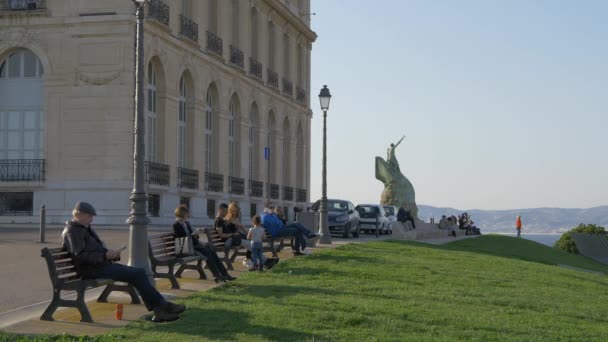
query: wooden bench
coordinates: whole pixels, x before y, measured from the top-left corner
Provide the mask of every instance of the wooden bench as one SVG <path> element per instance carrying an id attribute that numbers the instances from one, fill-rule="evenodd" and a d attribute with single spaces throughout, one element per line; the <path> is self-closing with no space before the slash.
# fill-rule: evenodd
<path id="1" fill-rule="evenodd" d="M 98 297 L 97 302 L 106 302 L 110 292 L 117 291 L 127 292 L 131 296 L 132 304 L 140 304 L 141 302 L 137 293 L 133 286 L 129 285 L 120 285 L 110 279 L 83 279 L 76 271 L 72 258 L 66 250 L 61 247 L 59 248 L 42 248 L 41 255 L 46 261 L 50 278 L 53 286 L 53 298 L 51 302 L 40 318 L 41 320 L 52 321 L 54 312 L 60 307 L 73 307 L 79 310 L 81 317 L 81 322 L 87 322 L 92 323 L 93 321 L 84 299 L 85 290 L 102 286 L 106 286 L 100 296 Z M 61 291 L 76 291 L 77 297 L 75 300 L 67 300 L 61 298 Z"/>
<path id="2" fill-rule="evenodd" d="M 150 236 L 148 240 L 149 247 L 148 250 L 153 274 L 155 278 L 165 278 L 170 280 L 173 289 L 179 289 L 180 286 L 176 278 L 181 278 L 183 272 L 188 269 L 195 270 L 199 272 L 199 279 L 207 279 L 203 269 L 202 262 L 206 260 L 204 256 L 197 254 L 180 254 L 176 249 L 175 239 L 173 233 L 162 233 L 164 234 Z M 156 268 L 160 266 L 166 266 L 169 270 L 165 273 L 160 273 Z M 180 264 L 179 269 L 174 274 L 174 266 Z M 188 264 L 196 261 L 196 266 Z"/>
<path id="3" fill-rule="evenodd" d="M 207 238 L 207 240 L 212 249 L 217 253 L 223 253 L 222 259 L 226 266 L 227 270 L 234 270 L 233 264 L 237 256 L 241 255 L 245 255 L 246 251 L 245 247 L 239 246 L 232 246 L 228 249 L 225 248 L 225 245 L 216 229 L 212 227 L 213 228 L 202 228 Z"/>

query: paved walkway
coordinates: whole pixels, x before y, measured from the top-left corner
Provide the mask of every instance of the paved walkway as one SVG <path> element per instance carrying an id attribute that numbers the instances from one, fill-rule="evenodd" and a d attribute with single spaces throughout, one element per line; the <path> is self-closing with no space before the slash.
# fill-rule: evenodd
<path id="1" fill-rule="evenodd" d="M 80 323 L 78 311 L 74 309 L 59 309 L 55 315 L 56 322 L 39 321 L 39 317 L 50 301 L 52 294 L 52 288 L 45 263 L 40 256 L 40 250 L 44 247 L 59 247 L 60 229 L 47 230 L 47 244 L 38 243 L 38 231 L 34 229 L 12 229 L 0 229 L 0 268 L 0 329 L 15 333 L 44 334 L 66 333 L 76 335 L 95 335 L 109 333 L 111 329 L 125 325 L 131 321 L 139 319 L 147 313 L 143 305 L 125 305 L 123 322 L 114 319 L 115 302 L 128 303 L 128 297 L 113 293 L 110 300 L 114 303 L 103 303 L 89 302 L 88 307 L 96 323 Z M 197 280 L 195 272 L 188 271 L 180 282 L 182 289 L 172 290 L 167 279 L 157 280 L 157 288 L 168 297 L 186 297 L 196 292 L 207 290 L 217 286 L 213 280 Z M 129 234 L 128 230 L 101 229 L 96 231 L 110 248 L 117 247 L 128 241 Z M 332 239 L 332 246 L 319 245 L 310 249 L 313 254 L 318 249 L 331 248 L 350 243 L 382 240 L 391 238 L 391 236 L 361 235 L 360 239 Z M 466 237 L 446 238 L 423 241 L 435 244 L 441 244 Z M 87 290 L 87 301 L 96 299 L 102 289 Z M 233 274 L 237 276 L 242 272 L 246 271 L 240 262 L 236 262 Z M 278 255 L 283 260 L 293 257 L 290 252 L 283 252 Z M 124 264 L 128 258 L 128 249 L 122 253 Z"/>

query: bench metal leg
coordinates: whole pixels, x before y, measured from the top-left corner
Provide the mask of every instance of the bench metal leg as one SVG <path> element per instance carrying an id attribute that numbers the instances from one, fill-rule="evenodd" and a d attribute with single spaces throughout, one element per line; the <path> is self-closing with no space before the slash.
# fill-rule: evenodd
<path id="1" fill-rule="evenodd" d="M 40 320 L 53 321 L 54 321 L 53 317 L 52 316 L 59 306 L 61 300 L 60 297 L 60 291 L 58 290 L 54 290 L 53 293 L 53 297 L 51 302 L 44 312 L 40 318 Z"/>
<path id="2" fill-rule="evenodd" d="M 207 277 L 203 270 L 203 268 L 202 264 L 203 260 L 198 260 L 196 265 L 183 264 L 181 265 L 180 266 L 178 270 L 175 274 L 176 278 L 181 278 L 184 271 L 188 269 L 198 271 L 199 275 L 199 279 L 207 279 Z"/>
<path id="3" fill-rule="evenodd" d="M 81 315 L 81 320 L 79 321 L 84 322 L 93 323 L 93 321 L 89 311 L 86 305 L 84 298 L 85 289 L 82 289 L 77 291 L 77 297 L 76 302 L 75 304 Z"/>
<path id="4" fill-rule="evenodd" d="M 129 294 L 131 298 L 131 304 L 142 304 L 138 294 L 132 285 L 127 284 L 127 285 L 114 284 L 108 284 L 98 298 L 96 302 L 107 302 L 107 299 L 111 292 L 116 291 L 125 292 Z"/>
<path id="5" fill-rule="evenodd" d="M 174 273 L 174 265 L 169 265 L 168 268 L 168 272 L 166 273 L 158 273 L 156 270 L 156 266 L 152 266 L 152 269 L 154 278 L 164 278 L 169 279 L 170 282 L 172 286 L 172 289 L 180 289 L 180 287 L 179 283 L 178 283 Z"/>

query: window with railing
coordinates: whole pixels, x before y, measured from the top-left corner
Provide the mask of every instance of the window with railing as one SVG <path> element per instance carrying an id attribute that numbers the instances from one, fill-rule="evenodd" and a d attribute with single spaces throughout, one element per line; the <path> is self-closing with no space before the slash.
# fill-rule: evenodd
<path id="1" fill-rule="evenodd" d="M 181 188 L 194 189 L 198 189 L 199 185 L 199 174 L 198 170 L 188 169 L 189 168 L 177 167 L 178 177 L 178 187 Z"/>
<path id="2" fill-rule="evenodd" d="M 282 90 L 284 94 L 288 94 L 286 95 L 292 96 L 293 92 L 293 83 L 289 80 L 285 78 L 283 78 L 282 81 L 283 88 Z"/>
<path id="3" fill-rule="evenodd" d="M 189 18 L 183 15 L 180 15 L 180 34 L 186 37 L 195 42 L 198 42 L 198 25 L 196 22 Z"/>
<path id="4" fill-rule="evenodd" d="M 45 181 L 45 159 L 5 159 L 0 161 L 0 182 L 11 182 L 34 181 Z"/>
<path id="5" fill-rule="evenodd" d="M 170 178 L 170 166 L 165 164 L 156 162 L 147 161 L 145 162 L 146 176 L 146 184 L 153 184 L 163 186 L 169 186 Z"/>
<path id="6" fill-rule="evenodd" d="M 206 172 L 205 175 L 205 189 L 206 191 L 217 192 L 223 192 L 224 180 L 224 179 L 223 175 L 210 172 Z"/>
<path id="7" fill-rule="evenodd" d="M 269 68 L 267 70 L 267 81 L 269 85 L 275 88 L 277 88 L 279 87 L 278 80 L 278 74 L 274 71 Z"/>
<path id="8" fill-rule="evenodd" d="M 46 0 L 6 0 L 4 1 L 0 1 L 0 9 L 6 10 L 19 11 L 31 11 L 35 10 L 46 9 Z"/>
<path id="9" fill-rule="evenodd" d="M 306 93 L 304 89 L 298 86 L 297 88 L 296 86 L 296 100 L 303 103 L 306 101 Z"/>
<path id="10" fill-rule="evenodd" d="M 284 186 L 283 189 L 283 200 L 293 201 L 294 197 L 294 188 L 289 186 Z"/>
<path id="11" fill-rule="evenodd" d="M 215 34 L 213 32 L 207 31 L 207 44 L 206 46 L 207 50 L 219 56 L 223 56 L 223 40 Z"/>
<path id="12" fill-rule="evenodd" d="M 252 57 L 249 58 L 250 64 L 249 73 L 259 79 L 262 79 L 262 73 L 263 65 Z"/>
<path id="13" fill-rule="evenodd" d="M 232 194 L 243 195 L 244 193 L 244 180 L 243 178 L 230 176 L 229 179 L 229 185 L 230 187 L 229 192 Z"/>
<path id="14" fill-rule="evenodd" d="M 170 11 L 170 7 L 161 0 L 150 0 L 147 6 L 148 10 L 147 17 L 155 20 L 169 27 Z"/>
<path id="15" fill-rule="evenodd" d="M 254 180 L 250 180 L 249 182 L 250 186 L 250 196 L 259 198 L 263 197 L 263 182 L 258 181 Z"/>
<path id="16" fill-rule="evenodd" d="M 271 200 L 272 199 L 279 199 L 280 197 L 280 188 L 278 184 L 270 184 L 270 191 L 269 191 Z"/>
<path id="17" fill-rule="evenodd" d="M 244 68 L 244 55 L 242 51 L 236 47 L 232 45 L 230 45 L 230 61 L 232 64 L 237 66 L 241 68 Z"/>
<path id="18" fill-rule="evenodd" d="M 306 202 L 307 200 L 307 190 L 305 189 L 297 189 L 296 194 L 296 201 L 299 202 Z"/>
<path id="19" fill-rule="evenodd" d="M 250 206 L 250 217 L 252 217 L 256 215 L 257 213 L 257 205 L 255 203 L 251 203 Z"/>
<path id="20" fill-rule="evenodd" d="M 208 199 L 207 202 L 207 215 L 210 219 L 215 217 L 215 211 L 216 201 L 213 199 Z"/>

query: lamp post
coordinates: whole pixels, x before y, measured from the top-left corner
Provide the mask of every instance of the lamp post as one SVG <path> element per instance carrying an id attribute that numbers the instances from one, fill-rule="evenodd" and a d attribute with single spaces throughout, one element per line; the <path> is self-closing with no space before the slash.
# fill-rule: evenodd
<path id="1" fill-rule="evenodd" d="M 320 237 L 319 244 L 331 244 L 331 236 L 329 230 L 328 224 L 327 201 L 327 161 L 326 134 L 327 130 L 326 125 L 327 111 L 329 107 L 331 96 L 330 92 L 326 85 L 324 85 L 320 92 L 319 97 L 321 108 L 323 111 L 323 149 L 322 172 L 322 193 L 320 209 L 320 232 L 319 230 Z"/>
<path id="2" fill-rule="evenodd" d="M 128 265 L 136 267 L 143 268 L 146 272 L 151 280 L 152 284 L 154 284 L 148 259 L 147 226 L 149 222 L 146 205 L 147 198 L 145 185 L 144 160 L 145 147 L 144 138 L 145 133 L 144 110 L 144 94 L 143 90 L 144 76 L 144 51 L 143 47 L 144 29 L 144 8 L 148 0 L 133 0 L 136 8 L 135 63 L 135 85 L 134 100 L 135 104 L 134 123 L 134 149 L 133 172 L 133 190 L 130 197 L 131 203 L 130 217 L 126 220 L 130 227 L 129 246 L 129 256 Z"/>

